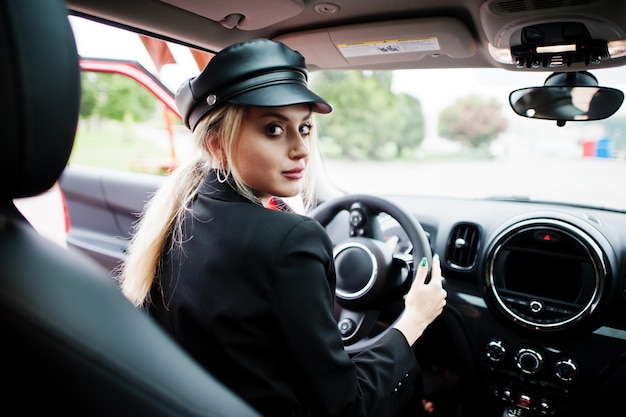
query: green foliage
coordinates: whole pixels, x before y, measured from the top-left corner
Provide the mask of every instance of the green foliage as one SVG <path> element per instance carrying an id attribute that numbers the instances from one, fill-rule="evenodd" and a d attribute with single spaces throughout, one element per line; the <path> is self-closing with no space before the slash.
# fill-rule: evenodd
<path id="1" fill-rule="evenodd" d="M 455 103 L 442 111 L 439 117 L 438 131 L 440 136 L 453 141 L 459 142 L 470 148 L 482 148 L 487 146 L 502 132 L 506 129 L 508 125 L 507 121 L 501 113 L 501 106 L 495 99 L 485 98 L 477 96 L 470 96 L 457 99 Z"/>
<path id="2" fill-rule="evenodd" d="M 157 100 L 146 89 L 127 77 L 115 74 L 88 72 L 82 72 L 82 93 L 80 113 L 81 117 L 88 118 L 96 116 L 106 119 L 121 121 L 130 121 L 139 122 L 148 120 L 153 117 L 157 108 Z"/>
<path id="3" fill-rule="evenodd" d="M 334 149 L 338 157 L 356 159 L 386 160 L 399 157 L 418 147 L 424 139 L 425 134 L 424 119 L 419 100 L 407 94 L 395 94 L 391 92 L 392 72 L 379 71 L 326 71 L 313 74 L 311 88 L 332 104 L 334 109 L 332 114 L 317 117 L 320 128 L 320 146 L 324 149 Z"/>
<path id="4" fill-rule="evenodd" d="M 172 134 L 164 125 L 162 106 L 158 99 L 138 83 L 124 75 L 92 72 L 83 72 L 81 76 L 82 90 L 79 127 L 69 163 L 115 169 L 148 172 L 160 174 L 166 173 L 173 162 L 171 155 L 170 143 L 165 140 Z"/>
<path id="5" fill-rule="evenodd" d="M 98 106 L 98 85 L 96 81 L 97 74 L 93 73 L 83 72 L 81 74 L 82 94 L 81 92 L 80 115 L 81 118 L 89 118 L 96 114 Z"/>

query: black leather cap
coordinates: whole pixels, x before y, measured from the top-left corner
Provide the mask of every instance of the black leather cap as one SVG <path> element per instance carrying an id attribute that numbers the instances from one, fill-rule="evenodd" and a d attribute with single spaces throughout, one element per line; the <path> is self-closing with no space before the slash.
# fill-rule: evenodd
<path id="1" fill-rule="evenodd" d="M 213 109 L 226 102 L 250 106 L 272 107 L 296 104 L 311 103 L 313 112 L 328 113 L 332 111 L 332 106 L 308 88 L 308 73 L 303 55 L 281 43 L 265 39 L 257 39 L 232 45 L 224 49 L 214 56 L 199 75 L 184 82 L 179 88 L 176 94 L 176 103 L 185 124 L 193 131 L 200 119 Z"/>

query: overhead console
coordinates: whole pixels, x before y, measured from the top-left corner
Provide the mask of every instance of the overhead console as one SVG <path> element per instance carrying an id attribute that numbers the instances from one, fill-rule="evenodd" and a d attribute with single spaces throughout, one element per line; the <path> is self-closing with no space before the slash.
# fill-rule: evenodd
<path id="1" fill-rule="evenodd" d="M 584 70 L 603 61 L 626 57 L 626 31 L 624 19 L 626 9 L 616 16 L 613 9 L 609 8 L 604 9 L 606 16 L 590 18 L 588 10 L 594 9 L 594 17 L 599 12 L 595 4 L 600 0 L 581 2 L 552 1 L 548 2 L 534 2 L 491 0 L 482 4 L 480 17 L 483 29 L 489 41 L 489 52 L 496 61 L 514 66 L 518 68 L 548 70 L 557 68 L 570 68 L 574 70 Z"/>

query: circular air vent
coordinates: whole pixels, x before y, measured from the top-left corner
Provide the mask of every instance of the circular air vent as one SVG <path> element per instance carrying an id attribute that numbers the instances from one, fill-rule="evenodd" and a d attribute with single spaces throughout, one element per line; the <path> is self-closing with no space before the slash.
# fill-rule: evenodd
<path id="1" fill-rule="evenodd" d="M 488 251 L 485 278 L 487 296 L 502 314 L 518 325 L 537 331 L 549 331 L 562 330 L 576 325 L 593 314 L 599 305 L 603 293 L 607 272 L 602 249 L 585 231 L 571 224 L 556 219 L 542 218 L 528 220 L 514 224 L 502 231 L 494 240 Z"/>

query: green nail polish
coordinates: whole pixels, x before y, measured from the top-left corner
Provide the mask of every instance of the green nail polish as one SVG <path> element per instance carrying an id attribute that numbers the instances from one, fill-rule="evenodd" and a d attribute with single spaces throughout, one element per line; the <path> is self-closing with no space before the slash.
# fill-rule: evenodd
<path id="1" fill-rule="evenodd" d="M 427 266 L 427 259 L 428 258 L 424 257 L 421 259 L 420 266 Z"/>

